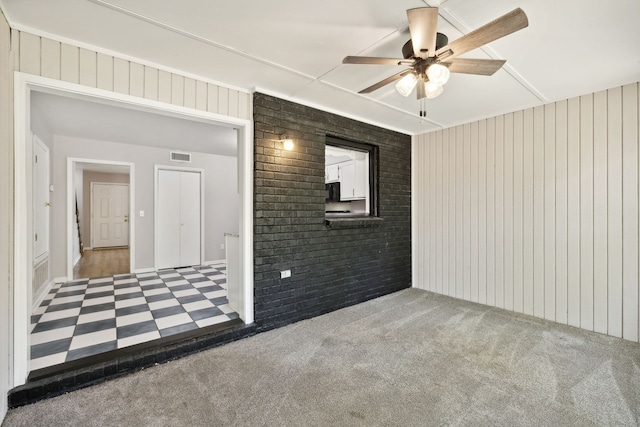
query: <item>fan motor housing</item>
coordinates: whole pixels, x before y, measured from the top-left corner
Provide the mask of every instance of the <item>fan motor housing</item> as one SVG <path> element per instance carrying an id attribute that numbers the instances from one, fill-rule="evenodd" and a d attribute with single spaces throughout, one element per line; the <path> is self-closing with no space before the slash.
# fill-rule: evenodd
<path id="1" fill-rule="evenodd" d="M 402 50 L 403 58 L 408 59 L 413 58 L 413 47 L 411 39 L 403 45 Z M 436 36 L 436 50 L 440 49 L 448 44 L 448 37 L 443 34 L 438 32 Z"/>

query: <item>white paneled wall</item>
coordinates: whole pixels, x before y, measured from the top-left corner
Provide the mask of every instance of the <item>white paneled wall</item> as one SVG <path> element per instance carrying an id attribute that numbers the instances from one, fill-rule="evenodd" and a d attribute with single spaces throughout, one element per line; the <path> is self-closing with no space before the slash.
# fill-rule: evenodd
<path id="1" fill-rule="evenodd" d="M 12 30 L 12 48 L 16 56 L 14 69 L 27 73 L 130 95 L 242 119 L 251 119 L 250 95 L 248 91 L 236 90 L 173 73 L 90 50 L 59 42 L 25 32 Z"/>
<path id="2" fill-rule="evenodd" d="M 624 86 L 413 137 L 413 283 L 415 287 L 587 329 L 638 342 L 640 319 L 639 314 L 639 137 L 640 108 L 639 83 Z"/>

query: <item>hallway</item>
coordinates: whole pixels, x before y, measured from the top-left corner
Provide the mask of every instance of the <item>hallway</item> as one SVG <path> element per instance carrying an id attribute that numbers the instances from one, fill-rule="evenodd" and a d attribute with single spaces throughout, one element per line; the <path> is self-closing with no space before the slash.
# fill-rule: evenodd
<path id="1" fill-rule="evenodd" d="M 73 269 L 73 279 L 89 278 L 96 277 L 112 276 L 120 274 L 125 274 L 130 272 L 130 253 L 129 248 L 106 248 L 104 249 L 85 250 L 80 259 Z"/>

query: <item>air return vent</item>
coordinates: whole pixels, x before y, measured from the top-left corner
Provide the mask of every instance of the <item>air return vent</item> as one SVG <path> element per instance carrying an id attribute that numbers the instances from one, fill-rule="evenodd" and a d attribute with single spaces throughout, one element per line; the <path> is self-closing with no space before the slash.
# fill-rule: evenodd
<path id="1" fill-rule="evenodd" d="M 176 152 L 171 152 L 170 155 L 170 159 L 171 161 L 182 162 L 191 162 L 191 155 L 190 153 Z"/>

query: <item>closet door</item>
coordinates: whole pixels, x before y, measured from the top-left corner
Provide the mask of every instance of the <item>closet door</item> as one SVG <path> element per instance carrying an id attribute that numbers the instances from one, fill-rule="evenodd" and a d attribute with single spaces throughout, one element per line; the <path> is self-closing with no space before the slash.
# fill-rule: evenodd
<path id="1" fill-rule="evenodd" d="M 201 204 L 200 173 L 159 169 L 158 174 L 157 188 L 156 237 L 157 256 L 156 267 L 160 269 L 196 265 L 200 264 L 201 236 Z"/>

